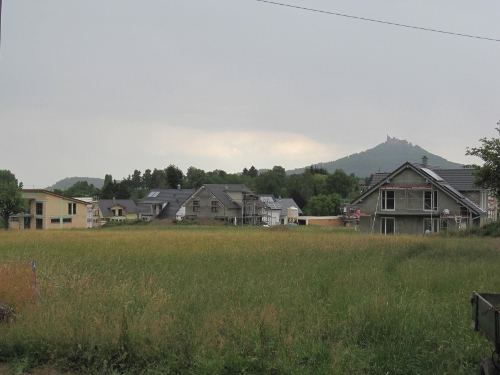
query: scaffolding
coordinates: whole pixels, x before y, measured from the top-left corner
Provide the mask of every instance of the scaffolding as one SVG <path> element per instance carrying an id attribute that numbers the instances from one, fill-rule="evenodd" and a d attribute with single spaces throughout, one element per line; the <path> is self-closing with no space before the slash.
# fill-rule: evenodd
<path id="1" fill-rule="evenodd" d="M 225 222 L 230 222 L 236 225 L 263 225 L 266 221 L 270 220 L 271 214 L 265 209 L 266 203 L 258 199 L 257 195 L 251 192 L 243 191 L 241 200 L 230 197 L 230 201 L 237 204 L 241 208 L 239 215 L 234 216 L 233 211 L 231 211 L 221 204 L 219 200 L 206 188 L 204 191 L 200 192 L 196 199 L 192 200 L 198 204 L 193 204 L 193 214 L 188 214 L 184 217 L 188 219 L 205 220 L 221 220 Z"/>
<path id="2" fill-rule="evenodd" d="M 373 212 L 362 212 L 361 216 L 370 216 L 371 233 L 374 233 L 377 216 L 406 216 L 421 217 L 423 221 L 423 233 L 429 233 L 438 232 L 442 230 L 454 229 L 459 230 L 478 222 L 482 218 L 468 206 L 456 199 L 446 199 L 440 198 L 440 192 L 448 190 L 466 198 L 479 208 L 486 209 L 456 190 L 448 184 L 444 187 L 420 176 L 394 176 L 392 181 L 385 177 L 386 181 L 378 188 L 377 198 Z M 353 213 L 356 208 L 352 205 L 345 208 L 344 221 L 354 221 Z"/>

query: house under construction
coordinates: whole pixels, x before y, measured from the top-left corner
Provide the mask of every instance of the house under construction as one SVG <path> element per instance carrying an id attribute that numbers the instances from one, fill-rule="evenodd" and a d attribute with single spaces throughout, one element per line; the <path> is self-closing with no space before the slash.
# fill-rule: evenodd
<path id="1" fill-rule="evenodd" d="M 357 223 L 362 232 L 389 234 L 397 233 L 416 234 L 429 233 L 452 229 L 457 230 L 473 225 L 481 225 L 497 218 L 497 207 L 496 200 L 488 196 L 488 190 L 473 186 L 474 177 L 472 169 L 441 169 L 429 165 L 425 156 L 420 164 L 407 162 L 391 173 L 379 173 L 375 175 L 368 190 L 346 207 L 344 218 L 346 224 Z"/>

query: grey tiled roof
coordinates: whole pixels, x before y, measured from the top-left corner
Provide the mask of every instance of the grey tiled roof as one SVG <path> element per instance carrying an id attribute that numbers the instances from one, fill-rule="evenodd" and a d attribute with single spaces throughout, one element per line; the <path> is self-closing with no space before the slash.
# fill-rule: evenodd
<path id="1" fill-rule="evenodd" d="M 297 208 L 298 210 L 299 215 L 303 213 L 302 211 L 293 199 L 294 198 L 280 198 L 282 199 L 278 199 L 277 202 L 280 203 L 282 211 L 281 210 L 281 215 L 284 216 L 288 215 L 287 209 L 292 206 Z"/>
<path id="2" fill-rule="evenodd" d="M 244 185 L 240 184 L 205 184 L 204 187 L 208 190 L 220 201 L 222 205 L 229 209 L 234 208 L 240 208 L 243 202 L 236 201 L 231 198 L 226 192 L 245 192 L 249 194 L 248 198 L 256 196 L 249 188 Z"/>
<path id="3" fill-rule="evenodd" d="M 381 180 L 390 175 L 390 173 L 380 172 L 379 173 L 375 173 L 369 186 L 369 189 L 378 184 Z"/>
<path id="4" fill-rule="evenodd" d="M 139 206 L 146 205 L 168 203 L 159 214 L 157 218 L 174 218 L 176 213 L 188 198 L 194 193 L 194 189 L 152 189 L 148 194 L 150 196 L 152 192 L 160 192 L 154 197 L 150 197 L 146 196 L 139 202 Z"/>
<path id="5" fill-rule="evenodd" d="M 118 199 L 112 200 L 114 199 L 101 199 L 96 202 L 100 210 L 104 216 L 114 216 L 110 208 L 115 205 L 119 205 L 124 206 L 125 213 L 131 213 L 135 212 L 136 205 L 133 200 Z"/>
<path id="6" fill-rule="evenodd" d="M 473 175 L 474 169 L 435 169 L 434 172 L 436 173 L 457 190 L 460 191 L 468 191 L 482 189 L 477 187 L 473 184 L 475 176 Z"/>

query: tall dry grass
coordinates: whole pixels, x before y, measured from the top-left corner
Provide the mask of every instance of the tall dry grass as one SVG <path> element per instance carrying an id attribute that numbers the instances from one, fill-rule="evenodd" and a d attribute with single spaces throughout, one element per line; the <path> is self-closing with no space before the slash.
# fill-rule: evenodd
<path id="1" fill-rule="evenodd" d="M 488 239 L 365 236 L 357 233 L 323 228 L 295 228 L 279 231 L 262 228 L 181 228 L 169 227 L 80 231 L 34 232 L 7 232 L 0 235 L 0 281 L 8 264 L 28 264 L 32 259 L 53 282 L 39 273 L 40 304 L 19 302 L 21 319 L 0 326 L 0 360 L 21 363 L 26 367 L 48 363 L 89 373 L 243 374 L 393 374 L 472 373 L 480 358 L 490 354 L 490 345 L 470 329 L 470 308 L 468 302 L 472 290 L 498 291 L 498 269 L 499 241 Z M 18 300 L 33 302 L 30 293 Z M 16 295 L 11 295 L 11 305 L 17 305 Z M 10 285 L 18 277 L 11 272 Z M 22 289 L 32 293 L 31 284 Z"/>

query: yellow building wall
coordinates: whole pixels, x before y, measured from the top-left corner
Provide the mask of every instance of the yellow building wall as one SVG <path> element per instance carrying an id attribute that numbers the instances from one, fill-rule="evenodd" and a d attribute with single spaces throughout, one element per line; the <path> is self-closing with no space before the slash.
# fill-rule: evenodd
<path id="1" fill-rule="evenodd" d="M 87 228 L 87 203 L 83 202 L 81 203 L 67 199 L 63 197 L 40 192 L 23 192 L 23 197 L 30 200 L 30 208 L 29 212 L 33 215 L 30 219 L 30 226 L 29 230 L 37 230 L 37 219 L 41 220 L 42 226 L 40 229 L 62 229 L 83 228 Z M 24 229 L 24 218 L 19 216 L 19 222 L 11 222 L 9 226 L 13 229 Z M 68 206 L 69 203 L 76 203 L 76 214 L 69 213 Z M 37 202 L 42 204 L 42 215 L 37 215 L 36 206 Z M 58 223 L 52 223 L 52 219 L 59 219 Z M 71 222 L 63 222 L 62 219 L 71 219 Z"/>

